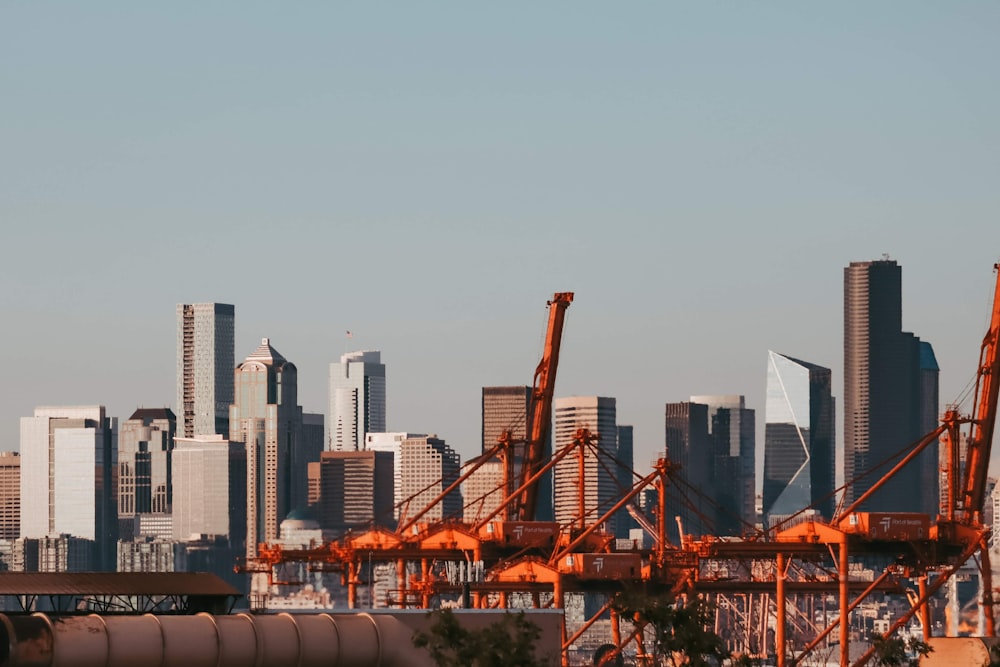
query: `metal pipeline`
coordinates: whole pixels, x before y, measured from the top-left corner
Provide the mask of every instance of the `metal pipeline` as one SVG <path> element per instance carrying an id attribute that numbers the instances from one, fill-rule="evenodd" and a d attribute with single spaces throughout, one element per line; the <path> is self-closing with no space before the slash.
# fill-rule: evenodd
<path id="1" fill-rule="evenodd" d="M 291 614 L 258 615 L 242 614 L 218 616 L 203 613 L 191 616 L 146 615 L 138 616 L 87 616 L 0 615 L 0 664 L 4 667 L 408 667 L 432 665 L 426 652 L 415 650 L 411 640 L 413 628 L 392 615 L 372 614 Z"/>

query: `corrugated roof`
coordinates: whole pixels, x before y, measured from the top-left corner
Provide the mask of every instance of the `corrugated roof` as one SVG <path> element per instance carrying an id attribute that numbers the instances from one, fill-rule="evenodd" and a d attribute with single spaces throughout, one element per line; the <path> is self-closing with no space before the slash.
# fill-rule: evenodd
<path id="1" fill-rule="evenodd" d="M 239 596 L 243 594 L 216 575 L 209 573 L 52 573 L 2 572 L 0 576 L 0 595 L 176 595 L 199 596 Z"/>

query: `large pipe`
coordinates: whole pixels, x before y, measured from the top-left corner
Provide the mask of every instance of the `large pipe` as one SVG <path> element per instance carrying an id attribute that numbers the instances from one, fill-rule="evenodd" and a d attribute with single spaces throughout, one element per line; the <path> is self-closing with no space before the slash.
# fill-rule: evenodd
<path id="1" fill-rule="evenodd" d="M 429 656 L 414 650 L 412 642 L 413 628 L 393 616 L 377 614 L 295 614 L 214 616 L 204 613 L 191 616 L 176 615 L 108 616 L 97 615 L 54 617 L 38 614 L 28 616 L 0 615 L 0 665 L 10 667 L 243 667 L 250 665 L 261 667 L 296 665 L 300 667 L 398 667 L 406 665 L 432 665 Z"/>

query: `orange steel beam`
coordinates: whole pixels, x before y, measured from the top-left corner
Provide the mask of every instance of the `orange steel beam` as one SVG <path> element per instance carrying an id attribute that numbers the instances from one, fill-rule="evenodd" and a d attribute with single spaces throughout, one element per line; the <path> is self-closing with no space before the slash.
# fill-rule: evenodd
<path id="1" fill-rule="evenodd" d="M 491 448 L 487 453 L 480 457 L 478 462 L 462 474 L 427 505 L 404 524 L 399 526 L 396 532 L 402 534 L 416 523 L 421 518 L 448 495 L 454 491 L 469 477 L 497 454 L 502 445 L 498 444 Z"/>
<path id="2" fill-rule="evenodd" d="M 834 522 L 856 510 L 859 506 L 876 492 L 886 483 L 901 469 L 911 462 L 917 456 L 929 445 L 938 438 L 938 436 L 946 430 L 946 425 L 940 425 L 934 430 L 923 437 L 910 452 L 889 471 L 845 509 L 836 516 Z"/>
<path id="3" fill-rule="evenodd" d="M 956 563 L 950 566 L 931 584 L 927 586 L 925 591 L 920 595 L 916 603 L 912 605 L 910 610 L 905 613 L 893 623 L 882 638 L 888 638 L 901 627 L 907 623 L 928 600 L 975 552 L 980 546 L 979 540 L 974 540 L 967 547 Z M 863 667 L 875 652 L 874 644 L 854 663 L 852 667 Z M 841 664 L 848 664 L 846 661 Z"/>
<path id="4" fill-rule="evenodd" d="M 1000 330 L 1000 263 L 993 268 L 997 276 L 990 327 L 985 336 L 981 348 L 973 413 L 975 417 L 971 430 L 971 437 L 967 453 L 963 490 L 963 512 L 967 522 L 975 513 L 982 510 L 994 429 L 996 419 L 997 401 L 1000 390 L 1000 356 L 997 349 Z"/>
<path id="5" fill-rule="evenodd" d="M 555 551 L 549 562 L 554 563 L 569 553 L 597 529 L 600 525 L 623 507 L 646 486 L 663 474 L 666 464 L 664 459 L 659 459 L 652 473 L 643 478 L 624 496 L 610 509 L 572 541 L 564 549 Z"/>
<path id="6" fill-rule="evenodd" d="M 562 651 L 567 651 L 571 645 L 577 641 L 596 621 L 600 619 L 601 615 L 610 608 L 614 598 L 613 597 L 609 597 L 608 601 L 589 619 L 570 637 L 566 641 L 562 647 Z"/>
<path id="7" fill-rule="evenodd" d="M 476 523 L 472 528 L 472 532 L 476 532 L 488 523 L 499 514 L 531 485 L 537 482 L 544 473 L 551 469 L 566 456 L 571 453 L 578 444 L 575 440 L 561 449 L 555 455 L 520 486 L 500 502 L 498 508 Z"/>
<path id="8" fill-rule="evenodd" d="M 558 364 L 565 313 L 574 297 L 573 292 L 555 293 L 549 303 L 549 316 L 547 332 L 543 355 L 535 371 L 531 404 L 531 415 L 525 456 L 522 463 L 521 478 L 522 491 L 518 499 L 516 510 L 516 519 L 528 521 L 534 520 L 537 503 L 537 484 L 530 481 L 534 476 L 543 458 L 545 445 L 551 430 L 551 415 L 556 375 Z"/>

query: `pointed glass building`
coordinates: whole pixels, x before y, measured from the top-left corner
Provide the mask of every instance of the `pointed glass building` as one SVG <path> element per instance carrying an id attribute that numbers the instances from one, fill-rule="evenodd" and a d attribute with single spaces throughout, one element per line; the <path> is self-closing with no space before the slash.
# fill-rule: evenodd
<path id="1" fill-rule="evenodd" d="M 832 516 L 834 504 L 833 492 L 835 483 L 835 449 L 834 400 L 831 394 L 831 371 L 827 368 L 769 351 L 765 416 L 763 510 L 766 526 L 810 506 L 827 519 Z"/>

